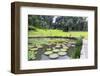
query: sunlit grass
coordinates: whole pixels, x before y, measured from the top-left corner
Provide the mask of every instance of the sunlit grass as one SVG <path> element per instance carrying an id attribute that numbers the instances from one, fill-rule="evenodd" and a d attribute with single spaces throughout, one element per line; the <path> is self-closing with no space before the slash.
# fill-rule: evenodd
<path id="1" fill-rule="evenodd" d="M 53 29 L 55 30 L 49 29 L 50 30 L 46 29 L 36 29 L 36 31 L 30 31 L 28 32 L 28 36 L 31 37 L 44 36 L 56 36 L 69 37 L 78 37 L 83 36 L 81 37 L 87 38 L 88 34 L 88 32 L 78 31 L 79 32 L 76 31 L 72 32 L 74 31 L 70 32 L 64 32 L 61 30 Z"/>

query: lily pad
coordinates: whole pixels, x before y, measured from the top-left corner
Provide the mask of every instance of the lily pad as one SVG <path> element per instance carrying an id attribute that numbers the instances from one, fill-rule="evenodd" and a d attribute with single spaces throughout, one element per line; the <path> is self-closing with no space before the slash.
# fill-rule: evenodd
<path id="1" fill-rule="evenodd" d="M 69 40 L 65 41 L 67 43 L 70 41 L 67 41 Z"/>
<path id="2" fill-rule="evenodd" d="M 44 46 L 39 45 L 38 48 L 42 48 Z"/>
<path id="3" fill-rule="evenodd" d="M 62 49 L 60 49 L 60 51 L 65 52 L 68 50 L 65 48 Z"/>
<path id="4" fill-rule="evenodd" d="M 55 53 L 53 53 L 49 55 L 49 58 L 54 59 L 59 57 L 59 55 Z"/>
<path id="5" fill-rule="evenodd" d="M 62 47 L 59 45 L 54 46 L 57 48 L 58 48 Z"/>
<path id="6" fill-rule="evenodd" d="M 33 46 L 28 46 L 28 48 L 31 48 L 35 46 Z"/>
<path id="7" fill-rule="evenodd" d="M 48 51 L 49 51 L 52 49 L 50 48 L 45 49 Z"/>
<path id="8" fill-rule="evenodd" d="M 76 44 L 76 42 L 75 41 L 71 41 L 68 43 L 72 44 Z"/>
<path id="9" fill-rule="evenodd" d="M 53 53 L 53 51 L 48 51 L 44 52 L 45 55 L 49 55 Z"/>
<path id="10" fill-rule="evenodd" d="M 63 56 L 67 54 L 68 53 L 60 51 L 59 53 L 58 51 L 58 55 Z"/>
<path id="11" fill-rule="evenodd" d="M 69 48 L 66 46 L 62 48 L 67 49 Z"/>
<path id="12" fill-rule="evenodd" d="M 38 50 L 38 48 L 31 48 L 33 49 L 29 49 L 32 50 Z"/>
<path id="13" fill-rule="evenodd" d="M 57 49 L 54 49 L 51 51 L 55 52 L 59 52 L 61 50 Z"/>
<path id="14" fill-rule="evenodd" d="M 56 49 L 54 46 L 52 49 Z"/>

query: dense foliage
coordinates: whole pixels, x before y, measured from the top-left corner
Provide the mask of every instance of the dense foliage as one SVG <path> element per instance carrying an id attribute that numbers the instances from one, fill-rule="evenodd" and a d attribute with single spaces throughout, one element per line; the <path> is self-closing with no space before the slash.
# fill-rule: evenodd
<path id="1" fill-rule="evenodd" d="M 46 29 L 54 29 L 63 30 L 64 32 L 71 31 L 87 31 L 88 30 L 87 27 L 88 29 L 87 23 L 88 25 L 87 18 L 88 17 L 82 17 L 68 16 L 51 16 L 37 15 L 28 15 L 28 18 L 29 30 L 35 30 L 35 28 Z"/>
<path id="2" fill-rule="evenodd" d="M 83 42 L 82 44 L 82 38 L 81 37 L 77 39 L 75 45 L 77 46 L 73 47 L 70 47 L 67 53 L 68 56 L 72 58 L 76 58 L 74 59 L 79 58 L 80 58 L 80 57 L 82 46 Z"/>

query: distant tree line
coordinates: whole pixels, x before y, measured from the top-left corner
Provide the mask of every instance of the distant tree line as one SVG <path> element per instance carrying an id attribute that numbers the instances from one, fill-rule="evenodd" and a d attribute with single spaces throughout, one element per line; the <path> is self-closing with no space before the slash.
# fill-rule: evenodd
<path id="1" fill-rule="evenodd" d="M 27 29 L 31 30 L 35 30 L 34 26 L 35 27 L 43 29 L 57 29 L 62 30 L 67 32 L 68 31 L 87 31 L 88 29 L 88 24 L 87 17 L 82 17 L 68 16 L 57 16 L 55 20 L 56 21 L 53 21 L 55 16 L 51 16 L 39 15 L 28 15 L 28 26 L 29 28 Z"/>

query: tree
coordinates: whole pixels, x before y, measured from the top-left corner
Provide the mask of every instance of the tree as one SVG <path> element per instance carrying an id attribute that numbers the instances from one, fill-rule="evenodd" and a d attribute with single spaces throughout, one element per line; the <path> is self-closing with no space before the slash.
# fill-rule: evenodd
<path id="1" fill-rule="evenodd" d="M 87 23 L 88 25 L 87 18 L 85 17 L 77 17 L 73 16 L 75 17 L 71 16 L 52 16 L 38 15 L 30 15 L 29 14 L 28 19 L 29 28 L 35 28 L 33 27 L 44 29 L 55 29 L 62 30 L 66 32 L 71 31 L 87 31 L 88 28 Z M 53 21 L 54 19 L 55 17 L 55 21 Z"/>

